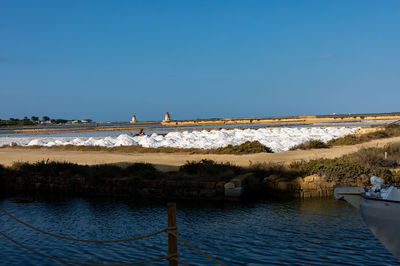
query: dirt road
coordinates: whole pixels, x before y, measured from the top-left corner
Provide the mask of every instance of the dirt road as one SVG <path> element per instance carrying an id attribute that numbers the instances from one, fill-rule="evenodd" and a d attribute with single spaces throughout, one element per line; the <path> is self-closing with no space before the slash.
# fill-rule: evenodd
<path id="1" fill-rule="evenodd" d="M 400 142 L 400 137 L 391 138 L 376 140 L 366 143 L 348 146 L 338 146 L 328 149 L 300 150 L 271 154 L 265 153 L 241 155 L 194 154 L 180 153 L 121 153 L 99 152 L 65 151 L 44 150 L 36 149 L 29 150 L 27 149 L 0 148 L 0 164 L 8 166 L 15 162 L 35 162 L 43 160 L 66 161 L 81 164 L 86 164 L 91 165 L 96 164 L 115 163 L 122 164 L 136 162 L 146 162 L 154 164 L 161 171 L 175 170 L 187 161 L 198 161 L 202 159 L 210 159 L 219 162 L 228 162 L 240 166 L 247 166 L 253 163 L 282 163 L 286 164 L 300 160 L 308 160 L 320 158 L 334 158 L 357 151 L 360 147 L 381 147 L 389 143 Z"/>

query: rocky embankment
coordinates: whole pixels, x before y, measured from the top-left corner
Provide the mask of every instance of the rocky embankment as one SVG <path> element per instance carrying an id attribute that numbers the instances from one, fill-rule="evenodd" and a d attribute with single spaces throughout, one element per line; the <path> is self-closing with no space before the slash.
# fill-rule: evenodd
<path id="1" fill-rule="evenodd" d="M 303 177 L 296 177 L 291 179 L 283 178 L 278 174 L 265 175 L 256 171 L 243 173 L 241 169 L 229 166 L 217 170 L 213 173 L 181 169 L 177 172 L 161 173 L 156 171 L 149 164 L 141 169 L 137 167 L 136 172 L 131 169 L 123 170 L 115 166 L 87 167 L 68 164 L 67 167 L 59 166 L 55 170 L 53 166 L 40 165 L 39 169 L 34 167 L 6 168 L 2 168 L 0 174 L 0 185 L 2 192 L 46 193 L 113 196 L 119 196 L 148 199 L 214 200 L 239 200 L 244 198 L 265 197 L 292 198 L 311 198 L 332 196 L 334 185 L 346 185 L 363 186 L 368 184 L 369 176 L 363 175 L 356 179 L 339 181 L 330 180 L 324 176 L 314 175 Z M 400 169 L 392 170 L 394 181 L 400 181 Z"/>
<path id="2" fill-rule="evenodd" d="M 298 177 L 293 180 L 289 180 L 283 179 L 276 175 L 272 175 L 264 179 L 262 184 L 271 195 L 292 198 L 304 198 L 327 197 L 333 195 L 333 188 L 335 185 L 354 186 L 369 186 L 370 176 L 363 174 L 357 178 L 340 181 L 340 182 L 331 180 L 325 176 L 313 175 L 302 177 Z M 395 184 L 400 184 L 400 169 L 391 169 L 392 177 L 391 181 Z"/>

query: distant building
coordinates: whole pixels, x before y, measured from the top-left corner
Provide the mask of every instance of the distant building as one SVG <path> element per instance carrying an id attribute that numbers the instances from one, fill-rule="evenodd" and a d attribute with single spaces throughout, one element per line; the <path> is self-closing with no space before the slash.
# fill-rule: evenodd
<path id="1" fill-rule="evenodd" d="M 165 117 L 163 121 L 163 122 L 170 121 L 171 121 L 171 120 L 170 116 L 168 112 L 165 113 Z"/>
<path id="2" fill-rule="evenodd" d="M 135 114 L 133 114 L 132 117 L 131 123 L 136 123 L 137 122 Z"/>

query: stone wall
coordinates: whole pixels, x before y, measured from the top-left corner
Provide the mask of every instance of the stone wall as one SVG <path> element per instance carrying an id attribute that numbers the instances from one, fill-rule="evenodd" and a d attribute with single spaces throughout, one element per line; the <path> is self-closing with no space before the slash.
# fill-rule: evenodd
<path id="1" fill-rule="evenodd" d="M 263 184 L 272 195 L 276 196 L 296 198 L 328 197 L 333 195 L 333 186 L 336 185 L 334 182 L 327 182 L 324 177 L 321 177 L 317 175 L 313 175 L 302 178 L 303 177 L 299 177 L 293 180 L 288 180 L 280 178 L 276 175 L 272 175 L 263 179 Z"/>
<path id="2" fill-rule="evenodd" d="M 4 191 L 29 191 L 95 195 L 127 196 L 137 198 L 207 200 L 239 200 L 245 197 L 268 197 L 291 198 L 304 198 L 329 197 L 333 195 L 333 186 L 338 185 L 365 186 L 369 181 L 369 177 L 364 175 L 357 179 L 350 182 L 341 182 L 327 181 L 326 178 L 316 175 L 312 175 L 305 177 L 298 177 L 292 180 L 282 178 L 277 175 L 271 175 L 265 178 L 249 173 L 239 175 L 226 182 L 217 177 L 213 179 L 209 179 L 205 180 L 197 177 L 162 178 L 150 179 L 130 177 L 108 178 L 101 178 L 101 180 L 76 176 L 64 177 L 45 177 L 25 178 L 21 176 L 15 176 L 0 180 Z M 395 182 L 400 183 L 400 169 L 392 169 Z"/>
<path id="3" fill-rule="evenodd" d="M 27 192 L 36 192 L 93 195 L 128 196 L 126 197 L 141 198 L 168 199 L 194 199 L 223 200 L 225 191 L 225 182 L 221 181 L 204 181 L 193 178 L 185 178 L 177 180 L 165 178 L 155 179 L 148 179 L 131 177 L 107 178 L 105 177 L 100 180 L 94 180 L 91 178 L 72 176 L 67 178 L 63 177 L 45 177 L 25 178 L 20 176 L 5 178 L 3 186 L 5 191 L 10 192 L 18 191 Z"/>

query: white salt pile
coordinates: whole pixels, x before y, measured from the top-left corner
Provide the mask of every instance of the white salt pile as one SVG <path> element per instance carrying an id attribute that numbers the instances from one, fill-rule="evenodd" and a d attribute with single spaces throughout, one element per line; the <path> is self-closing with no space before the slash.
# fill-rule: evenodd
<path id="1" fill-rule="evenodd" d="M 358 128 L 335 127 L 315 127 L 313 128 L 275 128 L 245 129 L 223 130 L 171 132 L 165 135 L 153 134 L 149 136 L 137 136 L 133 137 L 123 134 L 117 137 L 79 137 L 75 138 L 57 137 L 0 137 L 0 146 L 16 144 L 23 146 L 34 146 L 32 145 L 47 146 L 76 145 L 114 147 L 121 146 L 138 145 L 155 148 L 161 147 L 197 148 L 206 149 L 224 147 L 228 145 L 239 145 L 247 141 L 258 141 L 266 146 L 271 148 L 274 152 L 280 152 L 289 150 L 293 146 L 303 143 L 309 140 L 320 140 L 326 142 L 332 139 L 342 137 L 349 134 L 353 134 Z"/>

